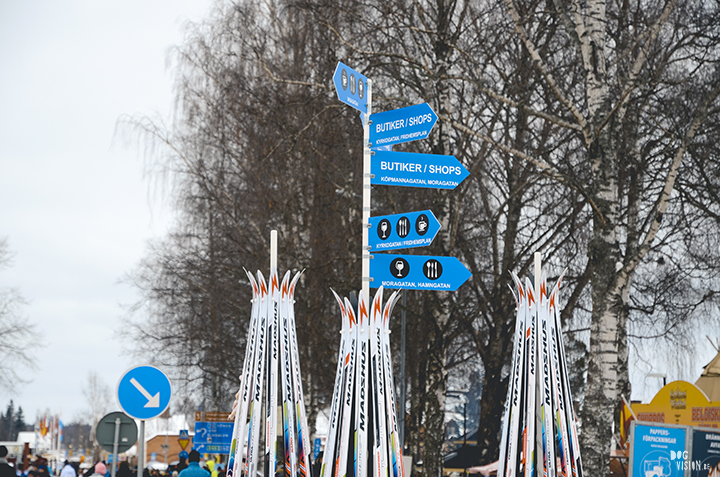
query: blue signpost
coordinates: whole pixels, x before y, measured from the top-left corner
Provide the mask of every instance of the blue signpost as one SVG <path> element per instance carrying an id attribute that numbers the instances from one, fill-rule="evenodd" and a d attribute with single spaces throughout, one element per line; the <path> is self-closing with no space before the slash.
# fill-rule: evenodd
<path id="1" fill-rule="evenodd" d="M 230 451 L 232 439 L 233 428 L 234 422 L 195 422 L 195 434 L 193 438 L 193 448 L 201 453 L 222 454 L 228 454 Z"/>
<path id="2" fill-rule="evenodd" d="M 370 115 L 371 126 L 370 131 L 370 143 L 373 148 L 412 141 L 427 138 L 438 119 L 436 114 L 426 102 L 421 104 Z"/>
<path id="3" fill-rule="evenodd" d="M 363 168 L 362 223 L 366 225 L 369 221 L 371 206 L 371 152 L 369 138 L 370 121 L 369 117 L 372 113 L 372 81 L 366 77 L 339 61 L 332 78 L 339 100 L 353 107 L 361 112 L 360 116 L 363 126 Z M 369 280 L 370 256 L 368 252 L 368 229 L 364 225 L 362 233 L 362 254 L 361 258 L 362 280 L 362 294 L 369 303 Z"/>
<path id="4" fill-rule="evenodd" d="M 393 152 L 392 145 L 427 138 L 438 118 L 427 103 L 375 114 L 372 110 L 373 81 L 339 62 L 332 77 L 339 100 L 359 110 L 363 126 L 362 209 L 362 287 L 361 294 L 366 303 L 370 303 L 369 287 L 379 287 L 422 290 L 455 291 L 472 275 L 455 257 L 380 254 L 373 252 L 430 245 L 441 226 L 430 210 L 426 211 L 371 218 L 372 203 L 371 198 L 372 185 L 385 185 L 445 189 L 454 189 L 470 174 L 454 156 Z M 400 409 L 400 445 L 402 446 L 405 409 L 404 386 L 401 386 Z M 402 321 L 401 350 L 405 349 L 405 318 L 403 313 Z M 401 366 L 401 383 L 404 383 L 404 357 Z M 357 462 L 365 462 L 367 455 L 356 456 Z"/>
<path id="5" fill-rule="evenodd" d="M 364 113 L 368 113 L 367 102 L 367 89 L 368 79 L 364 76 L 341 62 L 339 62 L 333 76 L 333 80 L 339 100 Z"/>
<path id="6" fill-rule="evenodd" d="M 417 212 L 371 217 L 370 224 L 369 246 L 371 251 L 380 251 L 429 246 L 440 229 L 440 224 L 430 209 Z"/>
<path id="7" fill-rule="evenodd" d="M 316 461 L 321 450 L 321 439 L 319 438 L 315 438 L 314 442 L 313 455 L 313 460 Z"/>
<path id="8" fill-rule="evenodd" d="M 375 288 L 379 287 L 417 290 L 456 291 L 472 274 L 455 257 L 412 255 L 374 254 L 370 267 L 371 286 Z"/>
<path id="9" fill-rule="evenodd" d="M 124 374 L 118 383 L 116 395 L 119 404 L 123 411 L 131 417 L 140 420 L 138 440 L 138 468 L 145 468 L 145 420 L 155 418 L 161 414 L 168 408 L 172 393 L 172 386 L 167 376 L 160 369 L 147 365 L 142 365 L 131 369 Z"/>
<path id="10" fill-rule="evenodd" d="M 454 156 L 387 151 L 375 151 L 371 164 L 371 185 L 388 185 L 425 188 L 454 189 L 470 174 L 467 170 Z"/>
<path id="11" fill-rule="evenodd" d="M 117 387 L 117 397 L 119 405 L 126 414 L 138 420 L 145 420 L 155 418 L 164 412 L 169 405 L 172 392 L 171 384 L 167 376 L 156 367 L 144 365 L 133 368 L 126 372 L 120 380 Z"/>
<path id="12" fill-rule="evenodd" d="M 362 293 L 369 302 L 369 286 L 406 289 L 454 291 L 472 275 L 455 257 L 412 256 L 371 254 L 378 251 L 427 246 L 431 244 L 441 226 L 430 210 L 370 218 L 372 185 L 385 185 L 454 190 L 470 173 L 454 156 L 400 152 L 392 151 L 392 145 L 427 138 L 439 118 L 427 103 L 372 114 L 372 81 L 339 61 L 332 78 L 339 100 L 360 111 L 363 125 L 363 188 Z"/>

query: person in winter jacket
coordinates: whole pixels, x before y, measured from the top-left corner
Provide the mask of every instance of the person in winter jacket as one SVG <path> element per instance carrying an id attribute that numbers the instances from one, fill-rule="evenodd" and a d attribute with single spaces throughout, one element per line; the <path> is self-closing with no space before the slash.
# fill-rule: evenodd
<path id="1" fill-rule="evenodd" d="M 94 472 L 91 477 L 105 477 L 107 473 L 107 469 L 106 465 L 102 462 L 97 462 L 94 468 Z"/>
<path id="2" fill-rule="evenodd" d="M 188 462 L 189 462 L 188 467 L 180 472 L 179 477 L 211 477 L 210 472 L 204 469 L 199 466 L 200 456 L 199 451 L 193 450 L 189 453 Z"/>
<path id="3" fill-rule="evenodd" d="M 3 445 L 0 445 L 0 477 L 17 477 L 16 474 L 15 468 L 11 466 L 8 462 L 6 458 L 8 453 L 7 447 Z"/>
<path id="4" fill-rule="evenodd" d="M 74 467 L 70 462 L 66 460 L 60 474 L 60 477 L 77 477 L 77 473 Z"/>
<path id="5" fill-rule="evenodd" d="M 126 461 L 122 461 L 121 463 L 120 461 L 119 467 L 116 473 L 116 477 L 133 477 L 133 474 L 129 467 L 128 463 Z"/>

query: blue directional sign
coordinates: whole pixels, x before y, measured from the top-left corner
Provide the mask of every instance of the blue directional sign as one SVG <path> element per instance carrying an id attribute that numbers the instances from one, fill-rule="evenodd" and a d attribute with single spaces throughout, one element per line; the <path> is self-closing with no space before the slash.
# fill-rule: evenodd
<path id="1" fill-rule="evenodd" d="M 355 108 L 363 113 L 367 113 L 367 77 L 359 73 L 341 62 L 339 62 L 333 76 L 333 80 L 339 100 Z"/>
<path id="2" fill-rule="evenodd" d="M 427 138 L 438 118 L 430 106 L 426 103 L 370 115 L 371 124 L 369 140 L 371 147 L 383 146 L 407 142 Z"/>
<path id="3" fill-rule="evenodd" d="M 631 448 L 630 475 L 637 476 L 680 477 L 684 476 L 684 459 L 686 447 L 686 429 L 681 427 L 674 427 L 659 425 L 650 425 L 633 421 Z"/>
<path id="4" fill-rule="evenodd" d="M 371 185 L 390 185 L 412 187 L 448 189 L 454 189 L 470 174 L 467 170 L 454 156 L 446 155 L 425 154 L 389 151 L 374 151 L 371 161 Z"/>
<path id="5" fill-rule="evenodd" d="M 193 449 L 201 453 L 222 454 L 228 454 L 230 451 L 232 439 L 233 428 L 234 422 L 195 422 L 195 434 L 193 438 Z"/>
<path id="6" fill-rule="evenodd" d="M 369 244 L 371 251 L 388 250 L 429 246 L 440 229 L 440 224 L 430 209 L 416 212 L 383 216 L 370 217 L 369 221 L 370 227 Z"/>
<path id="7" fill-rule="evenodd" d="M 151 419 L 163 413 L 169 405 L 172 392 L 172 388 L 168 377 L 161 371 L 153 366 L 143 365 L 131 369 L 124 374 L 117 385 L 117 398 L 120 406 L 124 412 L 135 419 L 144 420 Z"/>
<path id="8" fill-rule="evenodd" d="M 394 288 L 418 290 L 453 291 L 457 290 L 472 274 L 454 257 L 413 255 L 374 254 L 370 264 L 370 275 L 372 279 L 370 286 L 376 288 L 382 285 L 385 288 Z"/>

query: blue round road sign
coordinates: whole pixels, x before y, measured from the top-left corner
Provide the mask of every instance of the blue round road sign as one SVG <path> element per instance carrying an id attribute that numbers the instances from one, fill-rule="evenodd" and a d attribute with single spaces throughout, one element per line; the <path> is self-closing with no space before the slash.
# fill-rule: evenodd
<path id="1" fill-rule="evenodd" d="M 143 365 L 131 369 L 124 374 L 117 385 L 117 398 L 120 406 L 124 412 L 135 419 L 144 420 L 151 419 L 163 413 L 169 405 L 172 392 L 171 384 L 167 376 L 161 371 L 153 366 Z"/>

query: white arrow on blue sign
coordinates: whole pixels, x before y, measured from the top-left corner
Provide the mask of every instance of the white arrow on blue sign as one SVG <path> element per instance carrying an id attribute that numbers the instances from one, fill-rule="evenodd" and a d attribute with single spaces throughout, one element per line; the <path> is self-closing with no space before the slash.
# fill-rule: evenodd
<path id="1" fill-rule="evenodd" d="M 233 428 L 233 422 L 195 422 L 195 436 L 193 440 L 193 449 L 201 453 L 222 454 L 229 454 L 231 447 Z"/>
<path id="2" fill-rule="evenodd" d="M 454 189 L 470 174 L 467 170 L 454 156 L 387 151 L 374 151 L 371 163 L 371 185 L 389 185 L 428 188 Z"/>
<path id="3" fill-rule="evenodd" d="M 373 251 L 421 247 L 430 245 L 441 227 L 439 222 L 430 209 L 417 212 L 371 217 L 369 221 L 371 231 L 369 235 L 369 247 Z"/>
<path id="4" fill-rule="evenodd" d="M 131 369 L 124 374 L 118 383 L 117 390 L 117 401 L 124 412 L 135 419 L 144 420 L 151 419 L 163 413 L 169 405 L 172 392 L 171 384 L 167 376 L 161 371 L 153 366 L 143 365 Z"/>
<path id="5" fill-rule="evenodd" d="M 411 255 L 374 254 L 370 264 L 370 275 L 372 279 L 370 286 L 376 288 L 382 285 L 385 288 L 393 288 L 417 290 L 455 291 L 472 275 L 467 269 L 456 257 Z"/>
<path id="6" fill-rule="evenodd" d="M 333 80 L 337 94 L 339 100 L 355 108 L 363 113 L 367 113 L 367 77 L 359 73 L 341 62 L 339 61 L 333 76 Z"/>
<path id="7" fill-rule="evenodd" d="M 430 106 L 426 103 L 421 104 L 370 115 L 371 124 L 369 140 L 372 148 L 418 140 L 427 138 L 438 118 Z"/>

